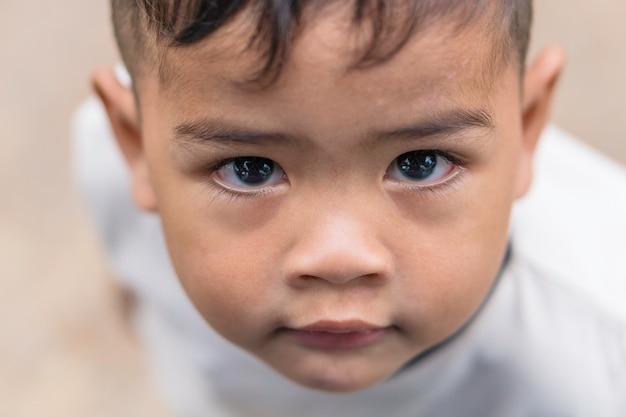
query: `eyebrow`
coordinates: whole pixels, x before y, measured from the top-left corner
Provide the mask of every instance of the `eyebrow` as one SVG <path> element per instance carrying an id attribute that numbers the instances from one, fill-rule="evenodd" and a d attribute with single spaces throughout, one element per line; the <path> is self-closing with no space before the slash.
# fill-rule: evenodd
<path id="1" fill-rule="evenodd" d="M 375 136 L 385 139 L 395 138 L 416 139 L 431 137 L 445 137 L 459 133 L 471 129 L 493 130 L 495 127 L 492 116 L 487 110 L 481 109 L 463 109 L 461 110 L 453 110 L 439 114 L 423 122 L 413 125 L 380 133 Z"/>
<path id="2" fill-rule="evenodd" d="M 443 138 L 472 129 L 493 130 L 495 126 L 489 111 L 482 109 L 464 109 L 448 111 L 434 116 L 423 122 L 387 131 L 376 132 L 372 136 L 377 140 L 400 139 L 413 140 L 431 137 Z M 177 125 L 174 130 L 175 138 L 188 143 L 210 143 L 218 145 L 255 144 L 268 142 L 286 142 L 295 141 L 296 137 L 283 133 L 258 131 L 232 126 L 220 121 L 200 120 L 201 121 L 185 122 Z"/>
<path id="3" fill-rule="evenodd" d="M 176 138 L 187 142 L 225 144 L 240 144 L 264 142 L 268 140 L 286 142 L 294 139 L 293 136 L 275 132 L 268 132 L 249 130 L 240 128 L 218 121 L 205 121 L 185 122 L 175 127 L 174 132 Z"/>

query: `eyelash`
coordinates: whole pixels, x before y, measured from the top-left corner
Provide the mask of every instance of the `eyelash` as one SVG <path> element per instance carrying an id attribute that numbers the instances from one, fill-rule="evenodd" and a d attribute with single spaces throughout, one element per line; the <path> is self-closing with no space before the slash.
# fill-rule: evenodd
<path id="1" fill-rule="evenodd" d="M 444 195 L 449 191 L 458 187 L 464 178 L 465 167 L 466 163 L 461 159 L 447 152 L 439 150 L 425 149 L 421 151 L 431 151 L 455 166 L 453 173 L 440 182 L 428 185 L 421 185 L 414 183 L 397 181 L 397 185 L 407 191 L 423 195 L 426 194 L 436 197 L 440 197 Z M 213 190 L 217 192 L 219 196 L 224 196 L 233 201 L 252 200 L 274 193 L 274 187 L 269 186 L 265 187 L 251 188 L 247 190 L 237 190 L 223 186 L 216 179 L 212 179 L 205 184 Z M 241 158 L 242 157 L 230 157 L 219 161 L 211 166 L 208 171 L 210 176 L 212 176 L 223 167 Z M 392 163 L 395 163 L 395 158 Z"/>
<path id="2" fill-rule="evenodd" d="M 243 201 L 254 200 L 262 197 L 272 193 L 272 191 L 265 188 L 261 188 L 257 190 L 249 191 L 237 191 L 224 187 L 220 185 L 215 181 L 210 181 L 206 184 L 212 191 L 216 192 L 218 197 L 225 197 L 234 202 Z"/>
<path id="3" fill-rule="evenodd" d="M 405 183 L 398 186 L 409 192 L 421 195 L 426 195 L 436 197 L 444 197 L 448 192 L 459 188 L 464 178 L 463 173 L 467 170 L 458 164 L 456 167 L 456 172 L 443 181 L 432 185 L 422 186 Z"/>

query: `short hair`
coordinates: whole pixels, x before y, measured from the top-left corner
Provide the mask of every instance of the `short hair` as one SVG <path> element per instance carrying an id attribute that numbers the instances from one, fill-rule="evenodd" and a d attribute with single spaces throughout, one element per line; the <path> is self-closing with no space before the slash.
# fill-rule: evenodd
<path id="1" fill-rule="evenodd" d="M 159 72 L 164 68 L 162 60 L 157 58 L 166 48 L 183 48 L 207 38 L 246 8 L 256 20 L 256 30 L 251 36 L 248 46 L 257 48 L 262 59 L 258 70 L 249 81 L 276 80 L 289 52 L 292 41 L 297 36 L 303 10 L 309 7 L 318 9 L 334 1 L 322 0 L 111 0 L 114 29 L 121 55 L 134 79 L 144 70 L 145 61 L 157 66 Z M 415 33 L 444 18 L 454 23 L 455 30 L 460 31 L 489 17 L 486 28 L 492 39 L 491 63 L 495 66 L 514 62 L 523 72 L 529 43 L 532 15 L 532 0 L 350 0 L 354 3 L 353 23 L 356 28 L 368 27 L 369 40 L 356 59 L 352 68 L 363 68 L 385 62 L 395 55 Z"/>

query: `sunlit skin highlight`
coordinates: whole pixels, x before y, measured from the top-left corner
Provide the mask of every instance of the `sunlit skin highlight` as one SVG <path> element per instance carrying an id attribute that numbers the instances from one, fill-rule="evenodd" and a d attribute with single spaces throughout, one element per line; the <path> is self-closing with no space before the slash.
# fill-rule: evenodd
<path id="1" fill-rule="evenodd" d="M 203 317 L 227 339 L 249 351 L 293 381 L 317 389 L 341 392 L 359 390 L 388 378 L 412 358 L 453 334 L 471 317 L 492 287 L 505 253 L 511 204 L 529 187 L 531 156 L 546 109 L 530 113 L 521 98 L 519 71 L 513 64 L 485 83 L 488 35 L 478 30 L 465 30 L 461 36 L 451 36 L 445 25 L 435 25 L 409 42 L 391 61 L 366 69 L 348 71 L 353 38 L 339 19 L 325 19 L 311 25 L 300 35 L 277 83 L 262 89 L 239 88 L 237 83 L 256 62 L 255 56 L 238 53 L 247 38 L 236 38 L 228 50 L 214 38 L 171 54 L 176 76 L 164 89 L 155 73 L 141 82 L 141 124 L 135 133 L 118 125 L 103 82 L 100 90 L 133 173 L 135 199 L 144 208 L 160 213 L 170 254 L 183 287 Z M 248 187 L 233 176 L 232 160 L 245 157 L 266 158 L 282 170 L 268 182 Z M 404 177 L 395 164 L 399 156 L 416 151 L 433 151 L 441 168 L 432 181 Z M 209 63 L 192 57 L 220 56 Z M 547 88 L 546 75 L 537 91 Z"/>

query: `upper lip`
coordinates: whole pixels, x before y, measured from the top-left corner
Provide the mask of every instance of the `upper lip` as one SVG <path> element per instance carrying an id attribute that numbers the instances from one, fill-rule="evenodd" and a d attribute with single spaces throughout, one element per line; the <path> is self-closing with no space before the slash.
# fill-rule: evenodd
<path id="1" fill-rule="evenodd" d="M 347 333 L 364 332 L 376 330 L 384 328 L 386 326 L 380 326 L 360 320 L 332 321 L 334 320 L 320 320 L 305 326 L 297 328 L 295 330 L 315 332 L 342 333 Z"/>

